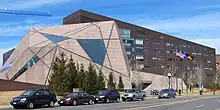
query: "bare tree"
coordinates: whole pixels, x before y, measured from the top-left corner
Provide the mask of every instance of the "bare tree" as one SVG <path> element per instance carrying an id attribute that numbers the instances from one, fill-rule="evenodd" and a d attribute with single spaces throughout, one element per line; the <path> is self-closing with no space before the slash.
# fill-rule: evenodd
<path id="1" fill-rule="evenodd" d="M 138 65 L 137 61 L 135 67 L 135 69 L 137 71 L 133 72 L 132 76 L 131 74 L 131 82 L 137 86 L 135 87 L 142 88 L 143 84 L 143 77 L 140 73 L 139 71 L 142 69 L 143 69 L 143 65 Z"/>
<path id="2" fill-rule="evenodd" d="M 203 87 L 204 73 L 203 63 L 200 62 L 199 64 L 195 69 L 194 73 L 195 77 L 194 76 L 196 83 L 197 85 L 198 83 L 199 88 L 202 88 Z"/>
<path id="3" fill-rule="evenodd" d="M 169 66 L 165 67 L 164 76 L 167 76 L 168 73 L 170 73 L 171 74 L 171 80 L 172 80 L 172 77 L 176 75 L 176 71 L 177 71 L 176 61 L 172 65 L 169 65 Z M 176 84 L 177 84 L 177 79 L 176 79 Z M 171 83 L 171 88 L 172 88 L 172 83 Z M 172 82 L 172 81 L 171 82 Z"/>
<path id="4" fill-rule="evenodd" d="M 188 88 L 192 89 L 190 91 L 194 92 L 193 91 L 193 86 L 194 82 L 192 82 L 196 80 L 194 80 L 195 74 L 195 72 L 192 68 L 191 71 L 190 69 L 188 73 L 187 71 L 187 82 Z"/>
<path id="5" fill-rule="evenodd" d="M 220 69 L 218 68 L 217 68 L 215 76 L 215 83 L 217 84 L 220 80 Z"/>

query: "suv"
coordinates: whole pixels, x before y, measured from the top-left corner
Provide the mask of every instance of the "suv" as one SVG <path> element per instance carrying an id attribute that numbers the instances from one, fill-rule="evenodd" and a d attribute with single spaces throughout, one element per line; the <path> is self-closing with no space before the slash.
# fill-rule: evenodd
<path id="1" fill-rule="evenodd" d="M 163 98 L 175 98 L 176 96 L 176 91 L 173 89 L 163 89 L 159 92 L 158 97 L 158 99 Z"/>
<path id="2" fill-rule="evenodd" d="M 144 100 L 144 93 L 143 95 L 142 90 L 138 89 L 127 89 L 122 97 L 122 101 L 133 100 L 131 101 L 138 99 Z"/>
<path id="3" fill-rule="evenodd" d="M 24 92 L 19 96 L 13 98 L 10 103 L 14 108 L 15 109 L 22 107 L 24 107 L 30 109 L 31 109 L 37 106 L 46 105 L 46 104 L 51 107 L 54 107 L 54 105 L 57 100 L 56 101 L 56 96 L 54 92 L 48 89 L 33 89 L 31 90 L 27 90 Z"/>
<path id="4" fill-rule="evenodd" d="M 116 90 L 103 90 L 99 91 L 99 92 L 95 97 L 95 103 L 102 102 L 108 103 L 112 101 L 119 102 L 120 100 L 120 96 L 118 91 Z"/>
<path id="5" fill-rule="evenodd" d="M 72 105 L 74 106 L 78 104 L 82 104 L 86 103 L 90 105 L 94 104 L 94 97 L 93 97 L 89 95 L 87 94 L 89 93 L 83 92 L 72 92 L 74 93 L 69 93 L 65 98 L 59 99 L 58 100 L 58 104 L 63 105 Z"/>

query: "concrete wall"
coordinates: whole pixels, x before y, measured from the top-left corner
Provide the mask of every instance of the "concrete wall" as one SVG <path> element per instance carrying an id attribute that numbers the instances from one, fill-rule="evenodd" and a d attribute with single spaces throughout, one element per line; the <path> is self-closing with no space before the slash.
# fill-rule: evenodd
<path id="1" fill-rule="evenodd" d="M 132 71 L 133 75 L 133 76 L 137 76 L 133 74 L 137 74 L 138 73 L 140 78 L 138 79 L 144 81 L 144 82 L 148 81 L 146 82 L 151 82 L 153 83 L 149 85 L 146 89 L 147 90 L 154 90 L 152 89 L 160 90 L 166 88 L 170 87 L 169 86 L 169 80 L 167 76 L 160 75 L 151 73 L 140 72 Z M 182 89 L 182 86 L 185 91 L 186 87 L 186 86 L 184 82 L 182 82 L 182 79 L 174 77 L 172 77 L 171 80 L 171 86 L 173 89 L 177 89 L 175 88 L 178 87 L 178 89 Z"/>
<path id="2" fill-rule="evenodd" d="M 0 91 L 16 91 L 30 89 L 44 88 L 48 88 L 46 87 L 47 86 L 34 84 L 21 82 L 14 81 L 4 80 L 0 79 Z"/>

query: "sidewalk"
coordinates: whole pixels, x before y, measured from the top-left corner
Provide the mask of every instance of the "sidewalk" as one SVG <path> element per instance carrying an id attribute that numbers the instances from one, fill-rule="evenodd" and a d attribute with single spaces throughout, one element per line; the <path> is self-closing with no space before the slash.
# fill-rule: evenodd
<path id="1" fill-rule="evenodd" d="M 11 105 L 0 105 L 0 109 L 13 108 Z"/>

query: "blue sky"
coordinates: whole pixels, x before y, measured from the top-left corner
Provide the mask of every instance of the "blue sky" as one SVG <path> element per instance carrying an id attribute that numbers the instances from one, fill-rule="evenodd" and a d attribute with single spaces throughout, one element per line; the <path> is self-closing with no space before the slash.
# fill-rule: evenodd
<path id="1" fill-rule="evenodd" d="M 51 12 L 53 16 L 51 17 L 24 16 L 22 15 L 12 15 L 0 14 L 0 66 L 2 62 L 2 54 L 7 51 L 7 50 L 17 46 L 29 28 L 37 26 L 42 26 L 61 25 L 63 17 L 72 13 L 79 9 L 83 9 L 97 13 L 112 17 L 132 23 L 133 23 L 152 29 L 172 35 L 199 43 L 216 48 L 216 52 L 220 54 L 220 0 L 0 0 L 0 9 L 9 8 L 7 9 L 26 10 L 41 12 Z"/>

